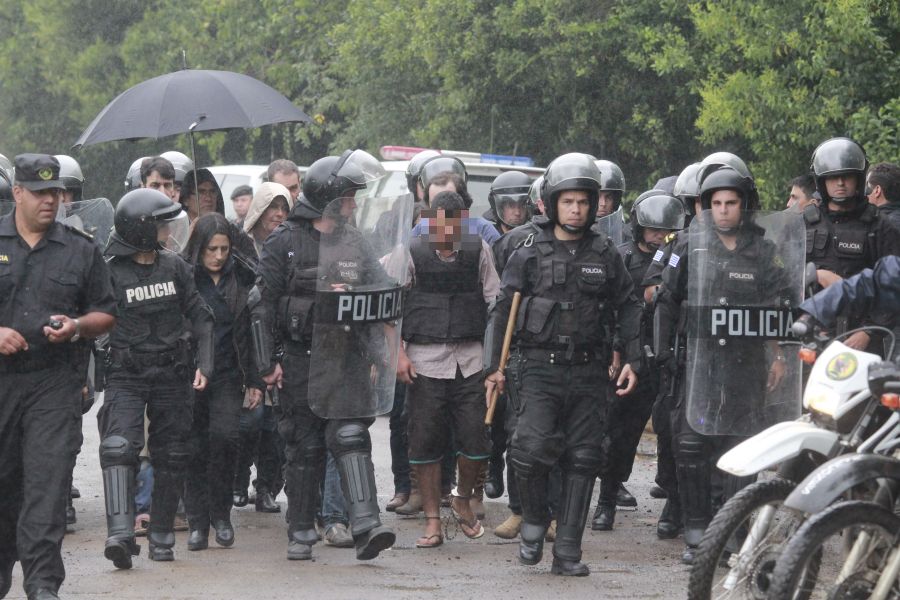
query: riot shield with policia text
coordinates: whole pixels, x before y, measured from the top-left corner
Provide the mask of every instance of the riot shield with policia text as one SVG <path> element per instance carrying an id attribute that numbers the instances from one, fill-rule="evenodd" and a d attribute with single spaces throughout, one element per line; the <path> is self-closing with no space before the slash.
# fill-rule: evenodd
<path id="1" fill-rule="evenodd" d="M 805 229 L 801 216 L 789 213 L 744 212 L 735 237 L 721 234 L 710 211 L 705 211 L 701 218 L 692 222 L 689 233 L 687 316 L 686 388 L 688 422 L 699 434 L 751 436 L 775 423 L 797 418 L 801 411 L 801 365 L 796 351 L 779 343 L 791 339 L 792 312 L 803 299 Z"/>
<path id="2" fill-rule="evenodd" d="M 337 198 L 323 210 L 323 223 L 330 224 L 333 230 L 321 232 L 320 238 L 316 298 L 314 307 L 308 390 L 310 408 L 320 417 L 332 419 L 363 418 L 385 414 L 392 409 L 399 347 L 404 287 L 408 278 L 408 251 L 413 209 L 412 197 L 379 197 L 371 195 L 378 172 L 374 165 L 341 165 L 339 177 L 358 176 L 365 188 L 357 191 L 355 196 Z M 362 152 L 361 160 L 370 156 Z"/>

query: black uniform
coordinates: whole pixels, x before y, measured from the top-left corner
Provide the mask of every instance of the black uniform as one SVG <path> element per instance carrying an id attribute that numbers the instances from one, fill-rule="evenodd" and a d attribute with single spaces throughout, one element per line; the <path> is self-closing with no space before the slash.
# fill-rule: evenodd
<path id="1" fill-rule="evenodd" d="M 198 369 L 208 377 L 213 373 L 213 313 L 198 292 L 190 265 L 171 251 L 159 250 L 154 264 L 138 264 L 129 256 L 115 256 L 109 261 L 120 315 L 117 327 L 110 333 L 104 403 L 98 414 L 101 465 L 105 469 L 106 498 L 127 498 L 121 510 L 131 512 L 132 491 L 118 489 L 117 480 L 106 476 L 116 466 L 138 468 L 138 456 L 144 445 L 144 411 L 150 419 L 148 444 L 154 472 L 149 538 L 151 545 L 167 550 L 174 545 L 173 523 L 190 456 L 189 445 L 192 417 L 195 345 Z M 129 533 L 110 526 L 110 538 Z M 116 522 L 115 515 L 109 515 L 110 523 Z"/>
<path id="2" fill-rule="evenodd" d="M 733 250 L 727 249 L 713 232 L 689 232 L 679 235 L 671 250 L 658 295 L 657 310 L 664 340 L 675 339 L 675 329 L 685 322 L 684 313 L 688 291 L 689 251 L 691 235 L 702 235 L 711 242 L 705 262 L 715 279 L 709 288 L 719 290 L 731 305 L 759 304 L 761 299 L 776 297 L 790 286 L 775 254 L 775 247 L 756 226 L 747 223 L 737 232 L 737 247 Z M 714 513 L 713 504 L 719 505 L 748 482 L 729 476 L 716 479 L 716 490 L 712 489 L 713 466 L 721 455 L 741 440 L 733 435 L 708 436 L 696 432 L 688 422 L 683 363 L 669 368 L 678 372 L 671 422 L 680 497 L 685 527 L 685 542 L 695 547 Z M 709 387 L 720 390 L 715 397 L 706 399 L 711 403 L 725 403 L 704 412 L 719 415 L 725 422 L 719 428 L 724 431 L 739 429 L 734 424 L 737 420 L 758 422 L 762 428 L 759 400 L 765 397 L 768 365 L 760 342 L 732 339 L 728 352 L 706 353 L 721 358 L 704 365 L 703 377 Z M 746 375 L 739 378 L 729 378 L 729 365 L 738 362 Z M 756 382 L 757 389 L 747 389 L 750 381 Z M 702 343 L 717 344 L 717 340 L 709 339 Z M 754 369 L 759 372 L 755 376 L 748 374 Z M 732 277 L 738 272 L 744 277 Z"/>
<path id="3" fill-rule="evenodd" d="M 605 448 L 606 454 L 605 467 L 601 474 L 601 491 L 598 506 L 614 507 L 619 485 L 630 477 L 638 445 L 651 412 L 658 390 L 658 379 L 654 364 L 644 357 L 639 365 L 640 378 L 638 386 L 630 395 L 624 398 L 613 397 L 610 403 L 605 436 Z M 641 295 L 639 301 L 642 307 L 639 342 L 638 347 L 642 349 L 645 345 L 652 344 L 652 315 L 643 301 L 641 283 L 654 254 L 645 252 L 633 241 L 629 241 L 617 247 L 635 287 L 635 293 Z"/>
<path id="4" fill-rule="evenodd" d="M 61 314 L 77 317 L 90 312 L 117 313 L 108 269 L 97 246 L 85 233 L 55 222 L 32 249 L 17 234 L 14 211 L 0 218 L 0 326 L 15 329 L 27 340 L 28 350 L 0 358 L 0 457 L 0 569 L 6 571 L 16 559 L 22 563 L 26 591 L 30 596 L 42 587 L 57 591 L 65 576 L 60 547 L 65 530 L 65 511 L 72 468 L 81 444 L 81 390 L 87 374 L 88 346 L 85 342 L 50 344 L 42 332 L 50 315 Z"/>
<path id="5" fill-rule="evenodd" d="M 548 473 L 561 460 L 564 481 L 553 556 L 562 560 L 578 562 L 581 557 L 581 539 L 594 482 L 602 462 L 601 435 L 606 411 L 607 365 L 604 355 L 607 311 L 616 311 L 623 338 L 630 341 L 636 339 L 640 308 L 633 294 L 633 285 L 618 252 L 607 236 L 588 230 L 580 240 L 562 242 L 555 237 L 553 223 L 546 223 L 512 253 L 503 272 L 501 293 L 492 312 L 493 343 L 489 373 L 497 371 L 499 351 L 514 292 L 522 291 L 515 341 L 522 359 L 508 377 L 511 398 L 518 411 L 518 421 L 511 445 L 511 458 L 518 480 L 523 512 L 522 541 L 534 544 L 543 538 L 550 517 L 547 502 Z"/>
<path id="6" fill-rule="evenodd" d="M 337 461 L 354 537 L 359 542 L 369 532 L 381 527 L 371 456 L 371 441 L 368 429 L 374 419 L 325 419 L 312 412 L 308 391 L 314 308 L 317 285 L 320 244 L 320 234 L 311 223 L 317 215 L 298 202 L 289 218 L 266 239 L 259 262 L 257 283 L 261 301 L 252 308 L 254 321 L 259 321 L 264 332 L 273 332 L 285 350 L 281 362 L 284 375 L 277 409 L 279 431 L 286 445 L 285 479 L 288 498 L 287 518 L 289 542 L 309 546 L 316 543 L 317 535 L 314 527 L 320 487 L 324 479 L 326 443 Z M 347 390 L 347 402 L 361 402 L 356 393 L 365 387 L 359 377 L 364 373 L 368 382 L 368 369 L 360 365 L 359 372 L 349 373 L 332 368 L 330 373 L 320 372 L 316 376 L 334 378 L 334 385 Z M 363 252 L 355 258 L 354 275 L 366 281 L 384 273 L 371 252 Z M 273 339 L 263 335 L 260 353 L 260 374 L 265 375 L 275 367 L 268 362 L 274 351 Z M 332 273 L 334 283 L 340 281 L 338 273 Z M 356 230 L 347 226 L 348 235 Z"/>

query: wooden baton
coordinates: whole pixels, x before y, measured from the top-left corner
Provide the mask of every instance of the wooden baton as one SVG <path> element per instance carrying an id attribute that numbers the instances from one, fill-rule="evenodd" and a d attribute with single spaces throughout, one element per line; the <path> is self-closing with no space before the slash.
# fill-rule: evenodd
<path id="1" fill-rule="evenodd" d="M 518 311 L 522 296 L 517 290 L 514 294 L 504 337 L 499 366 L 499 371 L 505 375 L 505 370 L 508 362 L 511 344 L 517 318 Z M 492 392 L 486 414 L 485 421 L 485 425 L 492 425 L 492 423 L 498 397 L 498 391 L 499 387 L 495 386 Z"/>

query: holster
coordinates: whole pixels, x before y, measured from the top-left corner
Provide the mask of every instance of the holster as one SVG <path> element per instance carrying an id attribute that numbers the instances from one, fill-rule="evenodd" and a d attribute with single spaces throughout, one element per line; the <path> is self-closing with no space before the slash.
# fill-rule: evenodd
<path id="1" fill-rule="evenodd" d="M 100 392 L 104 390 L 106 385 L 106 375 L 111 360 L 108 346 L 101 345 L 101 341 L 98 339 L 93 346 L 92 350 L 94 357 L 94 371 L 93 375 L 95 392 Z"/>
<path id="2" fill-rule="evenodd" d="M 511 352 L 509 357 L 504 375 L 506 378 L 506 383 L 505 392 L 507 396 L 509 406 L 514 410 L 517 415 L 520 411 L 521 405 L 520 399 L 522 358 L 519 349 L 514 350 L 516 351 Z"/>

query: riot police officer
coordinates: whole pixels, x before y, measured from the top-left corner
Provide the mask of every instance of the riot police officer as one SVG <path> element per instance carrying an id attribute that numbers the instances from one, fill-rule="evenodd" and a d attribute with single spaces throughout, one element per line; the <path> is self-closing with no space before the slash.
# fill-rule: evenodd
<path id="1" fill-rule="evenodd" d="M 141 170 L 141 166 L 145 160 L 151 157 L 146 156 L 137 159 L 131 164 L 126 174 L 124 185 L 126 192 L 142 187 Z"/>
<path id="2" fill-rule="evenodd" d="M 65 575 L 60 549 L 65 529 L 65 499 L 69 492 L 71 472 L 81 441 L 80 400 L 87 369 L 88 346 L 80 339 L 101 336 L 114 325 L 116 310 L 107 267 L 90 236 L 55 220 L 64 185 L 59 178 L 59 161 L 47 154 L 24 154 L 16 157 L 13 212 L 0 217 L 0 379 L 3 385 L 0 394 L 0 536 L 0 597 L 5 597 L 10 588 L 14 562 L 21 561 L 27 598 L 54 599 Z"/>
<path id="3" fill-rule="evenodd" d="M 490 210 L 486 218 L 494 222 L 495 226 L 500 233 L 504 234 L 525 223 L 531 218 L 530 201 L 529 194 L 532 182 L 528 175 L 520 171 L 507 171 L 497 176 L 492 183 L 488 198 Z"/>
<path id="4" fill-rule="evenodd" d="M 175 171 L 175 181 L 176 197 L 179 195 L 183 184 L 188 173 L 195 170 L 194 162 L 186 155 L 178 151 L 171 150 L 164 152 L 160 155 L 171 163 Z"/>
<path id="5" fill-rule="evenodd" d="M 6 156 L 0 153 L 0 202 L 5 201 L 12 202 L 14 198 L 13 197 L 12 188 L 13 170 L 12 165 Z"/>
<path id="6" fill-rule="evenodd" d="M 601 159 L 594 161 L 601 174 L 597 219 L 603 218 L 617 211 L 621 206 L 622 199 L 626 189 L 624 174 L 619 166 L 615 163 L 608 160 Z"/>
<path id="7" fill-rule="evenodd" d="M 806 259 L 816 264 L 820 286 L 825 287 L 853 275 L 865 268 L 872 268 L 877 260 L 884 256 L 900 254 L 900 234 L 878 211 L 876 207 L 868 203 L 864 191 L 868 161 L 862 146 L 847 138 L 832 138 L 819 145 L 812 155 L 812 169 L 815 175 L 817 192 L 822 196 L 821 205 L 811 205 L 804 208 L 803 215 L 807 228 Z M 848 337 L 844 343 L 856 349 L 864 349 L 872 342 L 867 332 L 858 332 Z M 868 318 L 849 323 L 845 321 L 838 326 L 841 331 L 858 326 Z"/>
<path id="8" fill-rule="evenodd" d="M 600 496 L 591 527 L 595 530 L 612 530 L 620 487 L 630 476 L 639 442 L 656 398 L 658 383 L 654 364 L 644 356 L 641 362 L 641 382 L 634 393 L 624 400 L 612 399 L 607 421 L 607 469 L 601 476 Z M 650 262 L 668 234 L 684 227 L 685 213 L 681 200 L 654 189 L 641 195 L 632 205 L 631 216 L 632 239 L 620 245 L 618 249 L 636 288 L 640 286 Z M 643 302 L 639 348 L 652 345 L 652 305 Z"/>
<path id="9" fill-rule="evenodd" d="M 251 296 L 257 363 L 265 383 L 279 387 L 279 430 L 285 442 L 288 537 L 288 560 L 309 560 L 318 537 L 314 528 L 319 492 L 325 473 L 326 445 L 337 461 L 358 559 L 370 560 L 394 543 L 395 533 L 380 523 L 369 430 L 374 416 L 365 405 L 370 400 L 352 385 L 362 373 L 340 373 L 339 365 L 330 365 L 334 388 L 340 388 L 348 405 L 346 418 L 323 418 L 322 398 L 312 397 L 310 387 L 321 391 L 324 365 L 315 361 L 331 360 L 331 356 L 313 356 L 320 255 L 326 239 L 329 249 L 345 247 L 352 240 L 360 254 L 367 246 L 348 223 L 356 207 L 354 196 L 380 168 L 380 163 L 364 151 L 347 151 L 341 156 L 329 156 L 315 161 L 304 176 L 303 193 L 286 221 L 265 240 L 259 262 L 257 283 L 258 297 Z M 359 284 L 384 274 L 374 255 L 367 253 L 345 258 L 344 265 L 323 274 L 322 284 L 345 290 L 350 279 Z M 275 340 L 282 342 L 283 355 L 275 357 Z"/>
<path id="10" fill-rule="evenodd" d="M 589 155 L 573 153 L 555 159 L 545 173 L 542 193 L 549 221 L 513 252 L 503 272 L 501 290 L 488 327 L 486 393 L 491 394 L 495 386 L 504 387 L 504 374 L 498 370 L 501 342 L 515 291 L 523 293 L 515 341 L 520 356 L 518 375 L 510 377 L 510 400 L 518 407 L 519 417 L 512 443 L 511 456 L 519 486 L 523 512 L 519 560 L 526 565 L 537 564 L 542 559 L 543 543 L 550 516 L 547 499 L 548 476 L 554 464 L 561 462 L 563 479 L 552 572 L 559 575 L 588 576 L 589 568 L 581 562 L 581 542 L 594 481 L 602 464 L 601 438 L 606 402 L 606 364 L 600 364 L 607 311 L 614 311 L 624 339 L 629 341 L 629 359 L 637 357 L 636 340 L 640 307 L 633 295 L 633 285 L 621 257 L 610 240 L 590 227 L 596 216 L 601 174 Z M 619 394 L 631 393 L 638 378 L 627 363 L 617 383 L 628 385 Z"/>
<path id="11" fill-rule="evenodd" d="M 78 162 L 70 156 L 66 155 L 55 155 L 60 164 L 60 179 L 65 186 L 63 202 L 68 204 L 82 200 L 84 183 L 85 179 L 81 168 Z"/>
<path id="12" fill-rule="evenodd" d="M 728 166 L 714 163 L 701 172 L 700 203 L 706 211 L 673 245 L 657 296 L 658 358 L 677 374 L 671 419 L 676 467 L 686 547 L 682 560 L 689 565 L 715 507 L 748 482 L 724 475 L 714 477 L 713 464 L 722 453 L 748 435 L 762 429 L 766 393 L 777 388 L 784 377 L 786 360 L 783 350 L 773 344 L 766 353 L 757 338 L 713 341 L 710 336 L 689 339 L 691 351 L 684 360 L 684 322 L 699 322 L 701 318 L 687 319 L 688 304 L 702 308 L 705 303 L 726 306 L 766 306 L 764 299 L 790 298 L 791 277 L 773 243 L 764 237 L 765 231 L 754 222 L 753 212 L 760 207 L 753 179 Z M 706 290 L 714 290 L 718 301 L 696 297 Z M 696 255 L 704 258 L 695 264 L 688 259 Z M 689 286 L 689 269 L 697 269 Z M 802 273 L 802 260 L 797 249 L 797 263 Z M 795 248 L 803 248 L 799 238 Z"/>
<path id="13" fill-rule="evenodd" d="M 190 265 L 177 255 L 164 249 L 159 240 L 165 234 L 167 222 L 181 214 L 181 207 L 156 189 L 138 189 L 125 194 L 116 207 L 115 226 L 106 250 L 120 314 L 118 325 L 109 336 L 106 363 L 106 385 L 104 403 L 97 416 L 100 433 L 100 456 L 106 500 L 108 535 L 103 553 L 117 568 L 128 569 L 139 549 L 134 542 L 134 484 L 139 454 L 144 445 L 144 411 L 150 419 L 148 444 L 154 476 L 148 537 L 150 560 L 165 561 L 174 560 L 174 519 L 189 459 L 189 439 L 192 417 L 192 389 L 203 391 L 212 372 L 214 314 L 198 293 Z"/>

